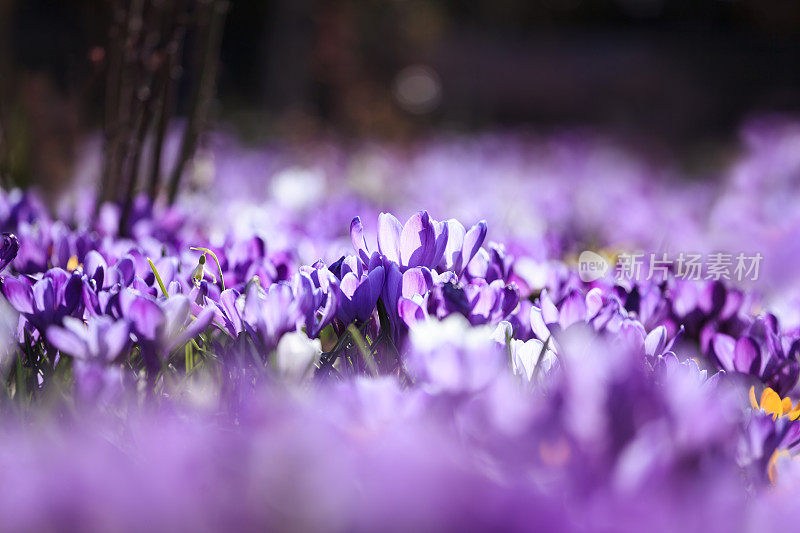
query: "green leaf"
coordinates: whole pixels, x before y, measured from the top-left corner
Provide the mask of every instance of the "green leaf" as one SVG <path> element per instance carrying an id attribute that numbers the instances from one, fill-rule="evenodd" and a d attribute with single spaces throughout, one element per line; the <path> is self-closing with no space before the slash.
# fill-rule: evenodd
<path id="1" fill-rule="evenodd" d="M 149 264 L 154 274 L 158 284 L 162 291 L 163 295 L 167 298 L 169 297 L 166 289 L 162 279 L 154 264 L 150 258 L 147 258 Z"/>

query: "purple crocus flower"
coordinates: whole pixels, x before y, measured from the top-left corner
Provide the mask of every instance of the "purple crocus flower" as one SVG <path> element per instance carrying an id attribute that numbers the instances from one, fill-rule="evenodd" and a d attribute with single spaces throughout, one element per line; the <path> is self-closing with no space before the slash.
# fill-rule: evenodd
<path id="1" fill-rule="evenodd" d="M 557 306 L 549 296 L 547 290 L 543 290 L 539 300 L 540 307 L 532 307 L 530 311 L 530 326 L 534 337 L 544 341 L 552 337 L 561 338 L 564 332 L 576 325 L 589 325 L 594 332 L 607 336 L 616 349 L 647 355 L 652 359 L 669 351 L 676 340 L 677 335 L 670 340 L 667 329 L 662 326 L 656 327 L 649 333 L 638 319 L 632 318 L 622 306 L 618 298 L 613 292 L 604 294 L 602 290 L 596 287 L 584 295 L 577 289 L 570 290 Z M 558 352 L 558 346 L 554 340 L 553 348 Z"/>
<path id="2" fill-rule="evenodd" d="M 16 256 L 19 249 L 19 242 L 16 236 L 12 233 L 2 233 L 2 243 L 0 243 L 0 271 L 2 271 Z"/>
<path id="3" fill-rule="evenodd" d="M 101 396 L 106 400 L 118 396 L 122 387 L 122 377 L 121 366 L 112 364 L 122 355 L 129 341 L 129 325 L 127 320 L 113 320 L 106 316 L 90 318 L 85 325 L 82 320 L 67 316 L 63 322 L 63 326 L 50 326 L 47 330 L 47 340 L 62 353 L 74 357 L 73 371 L 78 392 L 85 400 L 97 401 Z"/>
<path id="4" fill-rule="evenodd" d="M 467 267 L 474 256 L 480 250 L 487 233 L 487 225 L 486 221 L 480 221 L 467 231 L 461 223 L 453 218 L 445 222 L 447 226 L 447 243 L 445 249 L 443 258 L 440 264 L 441 270 L 449 270 L 455 272 L 456 276 L 460 276 L 463 270 Z"/>
<path id="5" fill-rule="evenodd" d="M 84 324 L 82 320 L 72 317 L 66 317 L 63 321 L 63 326 L 50 326 L 46 331 L 47 340 L 61 352 L 79 359 L 110 363 L 117 359 L 122 353 L 129 340 L 130 327 L 127 320 L 114 320 L 106 316 L 93 317 Z"/>
<path id="6" fill-rule="evenodd" d="M 386 283 L 388 290 L 384 290 L 384 301 L 389 309 L 397 309 L 398 315 L 406 326 L 425 319 L 430 315 L 442 319 L 454 312 L 466 317 L 473 325 L 496 323 L 510 315 L 519 303 L 519 291 L 513 283 L 508 285 L 499 279 L 489 283 L 479 278 L 473 279 L 463 287 L 458 284 L 453 272 L 448 271 L 441 275 L 424 267 L 411 268 L 400 274 L 388 267 L 390 273 Z"/>
<path id="7" fill-rule="evenodd" d="M 46 272 L 41 279 L 33 283 L 27 278 L 4 277 L 2 287 L 3 293 L 12 306 L 27 318 L 29 322 L 41 332 L 45 331 L 48 326 L 60 323 L 65 316 L 76 313 L 81 302 L 82 282 L 80 274 L 76 273 L 71 274 L 59 268 L 53 268 Z"/>
<path id="8" fill-rule="evenodd" d="M 313 267 L 305 266 L 300 269 L 293 278 L 291 286 L 294 298 L 290 308 L 301 315 L 308 336 L 314 338 L 333 320 L 337 311 L 339 281 L 322 262 L 317 262 Z M 236 339 L 242 331 L 247 331 L 251 334 L 255 333 L 254 328 L 243 318 L 247 298 L 259 298 L 257 287 L 248 288 L 246 297 L 234 289 L 228 289 L 222 292 L 218 302 L 212 302 L 217 308 L 215 322 L 224 331 Z"/>
<path id="9" fill-rule="evenodd" d="M 674 279 L 671 288 L 667 293 L 671 300 L 671 316 L 666 322 L 671 324 L 670 329 L 684 326 L 688 337 L 699 340 L 702 353 L 708 353 L 715 334 L 719 332 L 738 337 L 747 326 L 747 322 L 738 315 L 747 309 L 746 299 L 743 292 L 726 287 L 721 281 L 708 282 L 704 284 L 685 280 Z"/>
<path id="10" fill-rule="evenodd" d="M 722 369 L 756 376 L 782 396 L 788 394 L 795 386 L 800 376 L 800 339 L 781 334 L 777 319 L 774 315 L 767 314 L 755 319 L 742 336 L 737 339 L 723 333 L 716 333 L 711 344 L 711 356 Z"/>
<path id="11" fill-rule="evenodd" d="M 338 287 L 339 303 L 339 317 L 346 325 L 355 320 L 362 322 L 366 321 L 373 312 L 384 285 L 384 270 L 382 266 L 377 266 L 368 273 L 364 273 L 359 277 L 356 272 L 350 271 L 343 275 Z"/>
<path id="12" fill-rule="evenodd" d="M 514 258 L 505 252 L 505 248 L 499 244 L 492 242 L 488 245 L 489 251 L 483 248 L 479 248 L 472 259 L 466 267 L 466 276 L 470 279 L 480 278 L 485 280 L 490 283 L 498 279 L 505 280 L 509 279 Z"/>
<path id="13" fill-rule="evenodd" d="M 600 311 L 592 306 L 595 294 L 585 296 L 576 290 L 571 290 L 558 306 L 552 301 L 546 288 L 540 295 L 539 300 L 540 307 L 533 307 L 531 311 L 531 324 L 534 335 L 543 341 L 550 337 L 552 333 L 565 330 L 576 323 L 582 323 L 588 320 L 587 312 L 591 312 L 595 315 Z M 590 305 L 586 304 L 588 299 Z"/>
<path id="14" fill-rule="evenodd" d="M 318 336 L 321 331 L 332 322 L 337 311 L 338 301 L 338 290 L 339 280 L 332 274 L 322 262 L 317 262 L 314 266 L 307 269 L 302 268 L 295 276 L 293 282 L 293 288 L 298 305 L 304 316 L 306 334 L 311 338 Z"/>
<path id="15" fill-rule="evenodd" d="M 435 312 L 436 316 L 440 319 L 454 313 L 458 313 L 466 317 L 470 316 L 472 309 L 472 305 L 464 289 L 456 283 L 452 282 L 447 282 L 439 285 L 433 288 L 432 300 L 436 303 Z"/>
<path id="16" fill-rule="evenodd" d="M 157 301 L 133 289 L 125 288 L 120 292 L 113 305 L 112 313 L 120 318 L 124 317 L 130 319 L 131 329 L 142 349 L 142 356 L 151 375 L 160 366 L 159 357 L 165 357 L 204 331 L 214 319 L 214 309 L 210 307 L 202 310 L 196 318 L 191 315 L 192 303 L 188 296 L 178 294 L 161 301 Z"/>
<path id="17" fill-rule="evenodd" d="M 104 284 L 106 272 L 109 268 L 105 259 L 97 250 L 91 250 L 85 256 L 83 264 L 83 271 L 89 278 L 95 282 L 95 287 L 100 289 L 108 287 Z M 111 276 L 109 276 L 109 281 L 111 281 Z"/>
<path id="18" fill-rule="evenodd" d="M 386 288 L 382 297 L 396 329 L 426 319 L 429 315 L 429 306 L 435 311 L 438 307 L 447 307 L 443 304 L 439 305 L 438 301 L 429 299 L 429 291 L 448 285 L 453 285 L 455 282 L 454 273 L 446 272 L 440 275 L 425 267 L 418 267 L 410 268 L 401 274 L 399 268 L 393 262 L 387 262 L 386 268 L 389 273 L 386 282 Z M 471 303 L 467 301 L 464 316 L 468 316 L 471 308 Z M 444 313 L 438 318 L 444 318 L 448 313 Z M 463 289 L 459 290 L 466 300 Z M 399 322 L 393 321 L 399 318 Z"/>
<path id="19" fill-rule="evenodd" d="M 503 280 L 497 279 L 490 283 L 482 279 L 474 279 L 463 288 L 470 303 L 471 308 L 468 318 L 473 325 L 496 323 L 506 318 L 515 309 L 519 302 L 519 292 L 515 284 L 506 285 Z"/>
<path id="20" fill-rule="evenodd" d="M 634 284 L 627 293 L 622 286 L 618 285 L 614 287 L 615 292 L 624 303 L 624 307 L 628 312 L 633 314 L 648 329 L 652 329 L 657 326 L 665 323 L 670 310 L 668 300 L 664 298 L 661 288 L 658 284 L 651 282 Z"/>
<path id="21" fill-rule="evenodd" d="M 284 333 L 295 330 L 303 319 L 303 313 L 296 300 L 291 286 L 285 282 L 273 283 L 267 290 L 262 289 L 258 283 L 251 283 L 248 287 L 241 316 L 248 329 L 254 333 L 254 339 L 257 343 L 264 356 L 273 350 Z"/>
<path id="22" fill-rule="evenodd" d="M 135 267 L 133 259 L 128 256 L 124 256 L 113 266 L 106 269 L 104 279 L 104 288 L 108 288 L 116 284 L 120 284 L 123 286 L 129 286 L 133 281 L 135 274 Z"/>
<path id="23" fill-rule="evenodd" d="M 209 326 L 214 316 L 213 309 L 209 308 L 203 309 L 198 316 L 194 317 L 191 313 L 192 305 L 189 297 L 181 295 L 175 295 L 163 301 L 161 305 L 164 315 L 164 320 L 158 331 L 158 345 L 163 354 L 169 354 L 201 333 Z"/>
<path id="24" fill-rule="evenodd" d="M 755 411 L 750 418 L 741 439 L 740 454 L 739 461 L 753 470 L 752 477 L 763 485 L 769 482 L 768 478 L 771 460 L 777 451 L 795 448 L 800 442 L 800 424 L 785 417 L 774 418 L 772 414 Z"/>
<path id="25" fill-rule="evenodd" d="M 131 321 L 131 331 L 138 339 L 155 341 L 158 335 L 158 331 L 164 319 L 164 312 L 154 299 L 133 288 L 125 288 L 112 296 L 107 305 L 107 312 L 113 317 L 118 319 L 127 318 Z"/>
<path id="26" fill-rule="evenodd" d="M 411 267 L 423 266 L 431 269 L 436 267 L 443 258 L 448 241 L 448 224 L 444 222 L 438 222 L 431 218 L 427 211 L 420 211 L 409 218 L 405 225 L 401 224 L 397 218 L 387 213 L 381 213 L 378 218 L 378 248 L 380 252 L 386 259 L 399 265 L 402 272 Z M 351 224 L 351 240 L 361 259 L 366 263 L 370 256 L 363 233 L 363 226 L 359 217 L 355 217 Z"/>
<path id="27" fill-rule="evenodd" d="M 721 333 L 717 333 L 714 337 L 712 342 L 713 348 L 713 354 L 717 360 L 719 367 L 729 372 L 737 372 L 759 376 L 761 372 L 761 354 L 758 346 L 750 337 L 743 337 L 736 339 L 728 335 Z"/>
<path id="28" fill-rule="evenodd" d="M 221 293 L 218 301 L 213 303 L 217 308 L 214 321 L 217 326 L 233 338 L 237 338 L 244 329 L 245 324 L 242 319 L 240 308 L 243 308 L 243 297 L 236 289 L 227 289 Z"/>

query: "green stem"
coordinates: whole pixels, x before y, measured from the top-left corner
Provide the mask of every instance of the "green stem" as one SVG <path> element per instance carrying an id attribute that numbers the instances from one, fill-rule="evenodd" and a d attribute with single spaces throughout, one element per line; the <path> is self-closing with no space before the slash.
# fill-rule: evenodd
<path id="1" fill-rule="evenodd" d="M 16 359 L 15 378 L 16 382 L 16 386 L 15 399 L 20 401 L 27 396 L 26 391 L 26 385 L 24 373 L 24 369 L 22 359 L 23 354 L 19 353 Z"/>
<path id="2" fill-rule="evenodd" d="M 191 344 L 187 343 L 185 346 L 185 370 L 187 374 L 191 371 L 193 366 L 192 349 Z"/>
<path id="3" fill-rule="evenodd" d="M 377 364 L 372 356 L 360 331 L 351 323 L 347 329 L 351 337 L 355 343 L 370 372 L 374 376 L 378 376 L 378 371 Z"/>
<path id="4" fill-rule="evenodd" d="M 510 369 L 513 369 L 514 365 L 512 350 L 510 343 L 513 337 L 513 331 L 507 331 L 505 337 L 505 343 L 509 366 Z"/>

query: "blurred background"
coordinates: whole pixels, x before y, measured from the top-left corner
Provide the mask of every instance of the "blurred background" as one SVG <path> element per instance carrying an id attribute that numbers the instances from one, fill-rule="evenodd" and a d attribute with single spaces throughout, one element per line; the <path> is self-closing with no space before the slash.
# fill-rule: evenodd
<path id="1" fill-rule="evenodd" d="M 339 141 L 375 139 L 402 143 L 435 133 L 518 129 L 543 131 L 576 127 L 596 128 L 664 152 L 690 170 L 714 164 L 735 146 L 737 129 L 748 116 L 770 112 L 793 113 L 800 110 L 800 2 L 785 0 L 477 0 L 462 2 L 443 0 L 238 0 L 229 3 L 222 36 L 216 97 L 208 110 L 211 122 L 223 121 L 246 141 L 259 142 L 277 139 L 301 142 L 335 137 Z M 97 0 L 0 0 L 0 145 L 14 182 L 56 186 L 71 175 L 77 141 L 103 127 L 104 63 L 113 13 L 111 3 Z M 176 91 L 176 116 L 186 115 L 191 99 L 189 78 L 197 62 L 187 61 Z"/>

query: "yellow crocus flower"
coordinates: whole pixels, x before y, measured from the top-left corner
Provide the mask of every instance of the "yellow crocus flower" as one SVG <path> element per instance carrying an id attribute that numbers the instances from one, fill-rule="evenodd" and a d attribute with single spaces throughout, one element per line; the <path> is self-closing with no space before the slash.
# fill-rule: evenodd
<path id="1" fill-rule="evenodd" d="M 786 416 L 791 420 L 797 420 L 800 416 L 800 401 L 793 407 L 790 397 L 781 398 L 779 394 L 769 387 L 767 387 L 763 390 L 759 401 L 756 401 L 755 390 L 754 386 L 751 386 L 749 393 L 750 402 L 753 409 L 762 409 L 768 414 L 772 414 L 774 419 L 780 416 Z"/>

